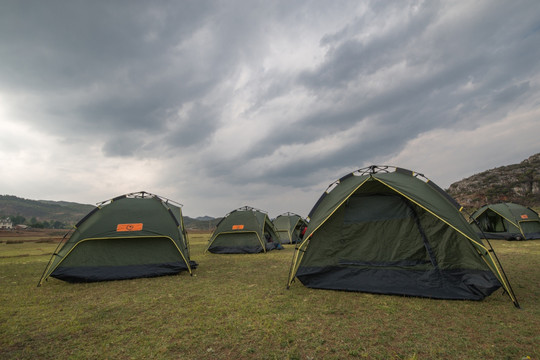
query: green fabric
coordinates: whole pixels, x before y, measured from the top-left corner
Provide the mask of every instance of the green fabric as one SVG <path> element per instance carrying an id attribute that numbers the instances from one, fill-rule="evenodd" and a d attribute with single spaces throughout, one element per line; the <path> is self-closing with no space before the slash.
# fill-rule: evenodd
<path id="1" fill-rule="evenodd" d="M 483 216 L 478 219 L 482 227 L 485 231 L 492 232 L 506 232 L 509 225 L 515 229 L 515 227 L 502 217 L 492 211 L 488 209 Z"/>
<path id="2" fill-rule="evenodd" d="M 254 232 L 237 232 L 233 233 L 221 233 L 216 236 L 213 241 L 212 246 L 235 247 L 246 247 L 263 246 L 265 240 L 260 239 L 258 234 Z"/>
<path id="3" fill-rule="evenodd" d="M 406 268 L 411 270 L 430 269 L 434 266 L 428 252 L 414 216 L 414 210 L 427 241 L 433 252 L 435 262 L 440 269 L 463 269 L 490 270 L 484 262 L 478 260 L 478 253 L 466 238 L 436 217 L 417 205 L 408 206 L 403 199 L 380 183 L 373 182 L 360 189 L 343 204 L 333 215 L 312 237 L 325 241 L 310 241 L 309 250 L 302 259 L 302 266 L 376 266 L 380 268 Z"/>
<path id="4" fill-rule="evenodd" d="M 285 230 L 289 231 L 291 229 L 292 217 L 281 215 L 272 221 L 275 227 L 278 231 Z"/>
<path id="5" fill-rule="evenodd" d="M 289 230 L 283 229 L 285 230 L 281 230 L 277 229 L 277 235 L 281 243 L 289 243 L 291 238 Z"/>
<path id="6" fill-rule="evenodd" d="M 265 235 L 271 236 L 272 241 L 279 241 L 279 237 L 276 232 L 273 224 L 268 217 L 266 213 L 252 209 L 246 210 L 234 210 L 221 220 L 217 226 L 210 239 L 208 249 L 212 246 L 238 247 L 247 246 L 263 246 L 267 241 Z"/>
<path id="7" fill-rule="evenodd" d="M 477 234 L 446 195 L 410 173 L 390 172 L 345 177 L 327 191 L 310 215 L 310 220 L 304 241 L 299 246 L 293 260 L 289 282 L 293 279 L 299 266 L 325 266 L 336 265 L 340 262 L 374 263 L 383 266 L 405 266 L 411 269 L 433 267 L 433 261 L 442 269 L 460 268 L 485 270 L 490 268 L 494 270 L 501 283 L 505 283 Z M 410 207 L 414 208 L 427 239 L 425 243 L 411 214 Z M 391 196 L 403 196 L 412 206 L 404 207 Z M 324 239 L 323 241 L 310 241 L 310 237 Z M 431 250 L 433 259 L 428 255 L 427 245 Z"/>
<path id="8" fill-rule="evenodd" d="M 522 229 L 525 234 L 530 233 L 540 233 L 540 221 L 524 221 L 519 223 Z"/>
<path id="9" fill-rule="evenodd" d="M 350 259 L 357 259 L 363 262 L 386 264 L 398 263 L 404 261 L 410 262 L 418 261 L 420 267 L 425 268 L 429 263 L 429 258 L 424 246 L 423 241 L 415 225 L 415 221 L 412 214 L 403 201 L 398 198 L 387 196 L 373 196 L 353 199 L 357 203 L 355 207 L 350 208 L 346 206 L 341 235 L 342 239 L 346 239 L 345 255 Z M 370 210 L 366 207 L 362 206 L 364 202 L 374 210 L 371 216 L 353 222 L 347 221 L 347 213 L 356 212 L 359 207 Z"/>
<path id="10" fill-rule="evenodd" d="M 328 194 L 312 216 L 308 227 L 307 234 L 309 234 L 317 228 L 336 209 L 339 204 L 343 202 L 351 196 L 356 188 L 362 187 L 362 192 L 366 193 L 372 191 L 383 191 L 392 193 L 394 189 L 416 203 L 435 214 L 443 220 L 465 234 L 472 239 L 477 239 L 477 235 L 462 216 L 448 200 L 443 197 L 434 189 L 415 177 L 410 175 L 395 172 L 391 173 L 378 173 L 370 175 L 356 176 L 349 177 L 342 182 L 337 186 Z M 384 184 L 387 189 L 382 190 L 378 187 L 377 182 Z"/>
<path id="11" fill-rule="evenodd" d="M 387 185 L 397 190 L 416 203 L 427 210 L 430 211 L 442 220 L 454 227 L 465 235 L 471 239 L 481 243 L 479 238 L 459 211 L 448 200 L 427 184 L 413 176 L 399 173 L 390 173 L 388 174 L 375 174 L 375 177 Z"/>
<path id="12" fill-rule="evenodd" d="M 296 214 L 289 213 L 280 215 L 273 220 L 273 223 L 280 241 L 282 243 L 290 243 L 295 240 L 299 238 L 300 234 L 301 227 L 306 224 L 305 220 L 300 216 Z"/>
<path id="13" fill-rule="evenodd" d="M 540 219 L 537 213 L 531 209 L 515 203 L 498 203 L 496 204 L 489 204 L 482 207 L 475 212 L 471 216 L 479 224 L 482 231 L 505 234 L 535 233 L 540 231 L 539 225 L 534 224 L 540 224 Z"/>
<path id="14" fill-rule="evenodd" d="M 45 279 L 59 266 L 131 265 L 189 261 L 188 245 L 182 228 L 175 223 L 183 224 L 182 216 L 180 208 L 163 202 L 159 197 L 133 198 L 123 197 L 102 206 L 81 223 L 53 258 L 43 277 Z M 117 227 L 123 224 L 142 224 L 142 229 L 138 231 L 117 231 Z"/>
<path id="15" fill-rule="evenodd" d="M 355 266 L 363 263 L 388 264 L 402 260 L 411 259 L 429 262 L 421 237 L 414 227 L 414 220 L 410 221 L 410 215 L 407 208 L 401 204 L 398 204 L 403 216 L 399 217 L 379 218 L 358 218 L 351 222 L 350 213 L 359 208 L 355 203 L 370 202 L 375 199 L 367 197 L 360 198 L 352 198 L 349 204 L 338 209 L 335 213 L 315 234 L 313 238 L 325 239 L 325 241 L 311 241 L 309 250 L 302 260 L 302 266 L 327 266 L 350 265 Z M 389 197 L 377 196 L 377 204 L 381 204 L 383 199 L 394 200 Z M 393 216 L 399 211 L 394 209 Z M 387 203 L 374 211 L 385 207 Z M 396 203 L 389 200 L 392 205 Z"/>
<path id="16" fill-rule="evenodd" d="M 278 216 L 277 218 L 273 220 L 273 223 L 280 241 L 282 243 L 289 243 L 291 240 L 291 218 L 287 216 Z"/>
<path id="17" fill-rule="evenodd" d="M 62 263 L 62 267 L 85 266 L 117 266 L 168 263 L 176 262 L 180 261 L 176 247 L 172 240 L 167 238 L 112 238 L 110 239 L 90 240 L 79 243 Z"/>

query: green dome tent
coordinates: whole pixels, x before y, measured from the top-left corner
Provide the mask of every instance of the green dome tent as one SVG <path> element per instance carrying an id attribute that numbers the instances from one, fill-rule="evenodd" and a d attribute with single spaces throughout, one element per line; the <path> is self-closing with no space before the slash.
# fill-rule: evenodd
<path id="1" fill-rule="evenodd" d="M 540 217 L 535 211 L 527 207 L 513 203 L 498 203 L 485 205 L 476 211 L 471 216 L 471 223 L 478 231 L 480 236 L 490 239 L 523 240 L 540 239 Z"/>
<path id="2" fill-rule="evenodd" d="M 70 282 L 90 282 L 170 275 L 185 271 L 191 273 L 197 264 L 190 260 L 188 242 L 183 225 L 183 219 L 180 204 L 175 205 L 172 201 L 144 192 L 123 195 L 101 203 L 77 224 L 74 231 L 67 234 L 54 253 L 45 270 L 39 284 L 51 277 Z"/>
<path id="3" fill-rule="evenodd" d="M 282 244 L 294 244 L 298 242 L 301 238 L 302 234 L 301 233 L 303 228 L 307 226 L 307 222 L 299 215 L 293 213 L 287 212 L 276 217 L 273 221 L 273 223 L 276 229 L 279 239 Z"/>
<path id="4" fill-rule="evenodd" d="M 462 299 L 481 300 L 502 286 L 510 296 L 515 305 L 519 306 L 492 248 L 486 246 L 461 214 L 459 205 L 439 187 L 420 174 L 404 169 L 386 166 L 370 166 L 349 174 L 331 184 L 314 206 L 309 215 L 309 224 L 303 240 L 295 249 L 288 282 L 288 288 L 296 278 L 307 287 L 327 289 L 403 295 L 445 299 Z"/>
<path id="5" fill-rule="evenodd" d="M 226 215 L 217 225 L 215 230 L 210 239 L 206 251 L 222 254 L 231 253 L 253 253 L 266 252 L 274 249 L 278 249 L 282 248 L 275 230 L 274 226 L 265 212 L 246 206 L 235 210 Z"/>

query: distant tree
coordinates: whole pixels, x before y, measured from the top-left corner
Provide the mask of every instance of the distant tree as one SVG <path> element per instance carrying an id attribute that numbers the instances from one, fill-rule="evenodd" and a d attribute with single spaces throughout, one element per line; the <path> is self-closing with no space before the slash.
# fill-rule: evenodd
<path id="1" fill-rule="evenodd" d="M 32 223 L 32 227 L 34 228 L 38 228 L 41 229 L 45 228 L 44 223 L 38 222 L 34 222 L 36 223 Z"/>
<path id="2" fill-rule="evenodd" d="M 14 226 L 16 225 L 23 224 L 26 222 L 26 218 L 20 215 L 15 215 L 17 216 L 10 216 L 10 218 Z"/>
<path id="3" fill-rule="evenodd" d="M 51 226 L 52 228 L 57 229 L 61 229 L 65 228 L 65 226 L 62 222 L 58 221 L 54 221 Z"/>

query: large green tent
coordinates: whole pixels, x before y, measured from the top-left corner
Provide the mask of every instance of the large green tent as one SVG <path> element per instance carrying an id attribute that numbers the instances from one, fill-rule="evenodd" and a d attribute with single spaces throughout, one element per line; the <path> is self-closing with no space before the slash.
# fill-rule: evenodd
<path id="1" fill-rule="evenodd" d="M 88 282 L 127 279 L 177 274 L 182 271 L 192 272 L 197 264 L 190 260 L 188 241 L 184 229 L 181 205 L 155 195 L 144 192 L 138 192 L 120 196 L 101 203 L 77 224 L 73 232 L 68 233 L 53 255 L 43 274 L 39 284 L 50 277 L 70 282 Z"/>
<path id="2" fill-rule="evenodd" d="M 296 247 L 289 276 L 288 288 L 296 277 L 305 286 L 316 288 L 414 296 L 447 299 L 464 299 L 481 300 L 502 286 L 517 306 L 517 301 L 489 243 L 485 245 L 462 215 L 458 204 L 438 186 L 420 174 L 404 169 L 386 166 L 370 166 L 349 174 L 331 184 L 314 206 L 309 215 L 309 224 L 303 241 Z"/>
<path id="3" fill-rule="evenodd" d="M 206 251 L 222 254 L 231 253 L 253 253 L 266 252 L 275 249 L 280 249 L 281 247 L 278 236 L 273 225 L 266 212 L 248 206 L 244 206 L 229 213 L 217 224 L 216 228 L 211 237 Z"/>
<path id="4" fill-rule="evenodd" d="M 301 238 L 302 234 L 302 230 L 307 226 L 307 222 L 299 215 L 291 212 L 287 212 L 276 217 L 273 221 L 273 223 L 276 229 L 279 239 L 282 244 L 294 244 L 298 242 Z"/>
<path id="5" fill-rule="evenodd" d="M 478 231 L 480 236 L 492 239 L 523 240 L 540 239 L 540 217 L 535 211 L 527 207 L 517 204 L 508 202 L 506 203 L 488 204 L 483 206 L 471 215 L 471 223 Z"/>

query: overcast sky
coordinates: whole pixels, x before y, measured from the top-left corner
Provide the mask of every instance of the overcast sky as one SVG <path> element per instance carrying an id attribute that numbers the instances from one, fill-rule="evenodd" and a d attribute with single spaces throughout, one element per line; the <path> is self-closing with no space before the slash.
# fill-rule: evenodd
<path id="1" fill-rule="evenodd" d="M 61 200 L 93 204 L 126 193 L 144 190 L 183 203 L 185 215 L 193 217 L 207 215 L 218 217 L 245 204 L 267 211 L 272 218 L 288 210 L 305 216 L 330 183 L 351 171 L 373 164 L 401 166 L 424 174 L 443 188 L 477 172 L 518 162 L 540 151 L 540 8 L 538 0 L 524 1 L 289 1 L 105 1 L 1 0 L 0 5 L 0 193 L 32 199 Z"/>

